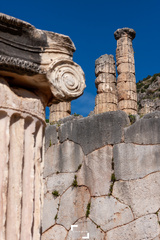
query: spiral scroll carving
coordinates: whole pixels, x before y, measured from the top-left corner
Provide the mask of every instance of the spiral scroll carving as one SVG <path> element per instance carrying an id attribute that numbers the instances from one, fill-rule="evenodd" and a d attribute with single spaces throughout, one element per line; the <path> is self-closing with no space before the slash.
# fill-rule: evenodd
<path id="1" fill-rule="evenodd" d="M 59 60 L 53 63 L 52 64 L 49 69 L 47 73 L 47 77 L 49 81 L 51 86 L 51 90 L 55 98 L 62 101 L 67 100 L 69 101 L 78 97 L 82 95 L 85 87 L 85 80 L 84 73 L 80 66 L 72 61 L 73 60 L 66 59 L 62 59 L 64 60 Z"/>

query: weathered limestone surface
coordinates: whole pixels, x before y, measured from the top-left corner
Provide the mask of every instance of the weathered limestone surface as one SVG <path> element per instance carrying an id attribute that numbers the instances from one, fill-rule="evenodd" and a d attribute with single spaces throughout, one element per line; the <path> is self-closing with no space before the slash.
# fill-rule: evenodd
<path id="1" fill-rule="evenodd" d="M 129 127 L 125 129 L 125 142 L 127 143 L 146 144 L 159 144 L 160 142 L 160 136 L 159 132 L 160 126 L 160 118 L 155 117 L 151 118 L 145 118 L 141 119 Z M 149 116 L 152 116 L 152 112 L 151 115 Z"/>
<path id="2" fill-rule="evenodd" d="M 47 151 L 47 150 L 51 145 L 59 143 L 58 142 L 57 135 L 57 131 L 56 126 L 50 125 L 48 125 L 45 130 L 45 151 Z"/>
<path id="3" fill-rule="evenodd" d="M 124 111 L 128 114 L 136 114 L 137 112 L 137 94 L 136 89 L 135 70 L 134 57 L 134 53 L 132 45 L 132 41 L 135 37 L 135 33 L 136 34 L 134 30 L 129 28 L 123 28 L 121 29 L 117 29 L 114 34 L 115 38 L 117 41 L 116 58 L 117 64 L 117 68 L 118 76 L 117 81 L 118 101 L 118 105 L 119 109 Z"/>
<path id="4" fill-rule="evenodd" d="M 85 239 L 89 239 L 94 240 L 94 239 L 101 240 L 105 240 L 105 236 L 104 232 L 98 227 L 97 229 L 97 225 L 93 223 L 90 219 L 86 218 L 81 218 L 74 224 L 79 226 L 75 228 L 72 229 L 74 230 L 70 230 L 67 236 L 67 239 L 65 240 L 79 240 L 85 238 Z M 89 237 L 89 238 L 86 237 L 90 236 Z"/>
<path id="5" fill-rule="evenodd" d="M 160 145 L 136 145 L 131 143 L 125 144 L 126 143 L 122 143 L 114 146 L 114 154 L 113 152 L 114 158 L 114 167 L 116 180 L 128 180 L 141 178 L 153 172 L 160 171 L 160 158 L 159 160 L 160 152 Z"/>
<path id="6" fill-rule="evenodd" d="M 68 231 L 75 222 L 78 219 L 85 216 L 86 214 L 87 205 L 88 205 L 90 199 L 90 195 L 88 190 L 86 187 L 82 186 L 83 187 L 79 187 L 75 188 L 71 187 L 62 195 L 60 202 L 59 210 L 58 215 L 57 223 L 63 225 Z"/>
<path id="7" fill-rule="evenodd" d="M 112 169 L 111 162 L 112 164 L 112 146 L 106 146 L 93 152 L 87 155 L 80 171 L 79 170 L 78 179 L 78 184 L 80 185 L 84 185 L 88 187 L 92 196 L 96 196 L 107 195 L 109 192 Z"/>
<path id="8" fill-rule="evenodd" d="M 43 220 L 45 226 L 45 220 L 50 227 L 43 233 L 44 237 L 52 228 L 54 233 L 54 226 L 60 233 L 60 225 L 66 229 L 67 233 L 63 230 L 66 240 L 79 240 L 89 235 L 89 239 L 118 240 L 141 240 L 143 239 L 158 240 L 160 232 L 159 220 L 160 198 L 160 180 L 159 157 L 160 153 L 159 144 L 157 142 L 159 131 L 159 113 L 148 114 L 129 127 L 127 127 L 129 123 L 127 115 L 122 111 L 113 112 L 105 113 L 75 120 L 71 117 L 67 118 L 59 127 L 57 134 L 58 143 L 48 147 L 46 154 L 46 161 L 48 161 L 48 156 L 52 156 L 52 160 L 46 176 L 44 180 L 45 186 L 45 194 L 51 194 L 56 190 L 59 196 L 57 198 L 52 196 L 56 206 L 56 201 L 59 200 L 59 206 L 57 206 L 57 215 L 53 216 L 55 213 L 47 219 L 47 215 Z M 136 140 L 140 138 L 144 139 L 150 135 L 156 136 L 151 138 L 153 144 L 136 143 L 132 142 L 132 138 Z M 142 126 L 148 121 L 152 123 L 152 132 Z M 68 165 L 74 171 L 63 172 L 63 167 L 67 168 Z M 83 155 L 75 154 L 75 145 Z M 53 165 L 55 170 L 60 166 L 58 175 L 52 168 Z M 43 209 L 47 209 L 46 202 Z M 71 225 L 78 225 L 72 229 Z M 129 133 L 131 128 L 135 129 Z M 148 131 L 146 136 L 144 131 Z M 67 143 L 69 147 L 67 153 Z M 147 127 L 150 128 L 150 123 Z M 48 237 L 52 239 L 50 235 Z"/>
<path id="9" fill-rule="evenodd" d="M 95 150 L 104 146 L 108 144 L 113 144 L 120 143 L 123 135 L 123 127 L 127 126 L 129 124 L 129 120 L 126 114 L 122 111 L 118 111 L 114 112 L 109 112 L 98 115 L 92 116 L 86 118 L 68 122 L 59 127 L 59 139 L 61 143 L 68 139 L 75 142 L 76 143 L 80 144 L 85 154 L 88 154 Z"/>
<path id="10" fill-rule="evenodd" d="M 107 240 L 111 240 L 115 239 L 122 240 L 133 240 L 131 239 L 138 240 L 152 240 L 159 235 L 160 231 L 159 229 L 159 225 L 157 220 L 157 216 L 154 214 L 149 214 L 151 215 L 144 216 L 126 225 L 116 228 L 112 230 L 107 233 Z"/>
<path id="11" fill-rule="evenodd" d="M 55 121 L 58 121 L 63 118 L 68 117 L 71 113 L 71 102 L 59 102 L 61 103 L 56 103 L 51 105 L 50 109 L 49 122 L 51 123 Z"/>
<path id="12" fill-rule="evenodd" d="M 58 209 L 57 211 L 58 205 L 60 200 L 59 197 L 55 198 L 52 194 L 53 193 L 48 193 L 45 195 L 44 202 L 43 215 L 43 219 L 42 223 L 43 221 L 42 229 L 43 233 L 45 231 L 55 224 L 55 217 L 58 211 Z"/>
<path id="13" fill-rule="evenodd" d="M 76 173 L 57 173 L 55 174 L 54 174 L 48 177 L 44 180 L 44 193 L 48 192 L 52 193 L 54 190 L 58 191 L 58 192 L 60 195 L 65 191 L 72 185 L 75 174 Z M 78 182 L 79 184 L 79 181 Z"/>
<path id="14" fill-rule="evenodd" d="M 66 141 L 61 144 L 52 145 L 47 151 L 46 153 L 46 157 L 44 169 L 44 177 L 48 176 L 51 174 L 59 172 L 63 173 L 66 172 L 75 172 L 78 168 L 79 165 L 82 164 L 82 163 L 84 156 L 82 149 L 80 145 L 70 141 Z"/>
<path id="15" fill-rule="evenodd" d="M 42 235 L 42 240 L 61 240 L 65 239 L 67 235 L 67 231 L 63 226 L 59 225 L 55 225 Z"/>
<path id="16" fill-rule="evenodd" d="M 132 221 L 133 219 L 133 215 L 130 208 L 126 205 L 121 203 L 111 196 L 111 197 L 105 196 L 107 197 L 100 197 L 92 198 L 91 201 L 91 206 L 90 219 L 94 221 L 97 225 L 101 227 L 102 230 L 107 231 L 118 226 L 120 226 L 127 223 Z"/>
<path id="17" fill-rule="evenodd" d="M 119 181 L 114 184 L 113 191 L 113 196 L 117 198 L 126 204 L 130 205 L 134 215 L 136 218 L 150 213 L 154 213 L 158 211 L 160 206 L 160 172 L 159 172 L 148 175 L 147 177 L 146 177 L 142 179 L 127 181 Z"/>
<path id="18" fill-rule="evenodd" d="M 116 80 L 116 76 L 115 63 L 113 55 L 109 55 L 105 54 L 98 58 L 95 62 L 95 73 L 96 77 L 95 84 L 97 88 L 97 95 L 95 101 L 95 107 L 94 111 L 96 115 L 97 114 L 109 111 L 116 111 L 117 109 L 117 97 Z"/>

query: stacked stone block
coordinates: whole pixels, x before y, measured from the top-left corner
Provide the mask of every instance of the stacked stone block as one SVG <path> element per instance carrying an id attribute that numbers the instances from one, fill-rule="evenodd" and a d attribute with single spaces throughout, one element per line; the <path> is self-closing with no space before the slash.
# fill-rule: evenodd
<path id="1" fill-rule="evenodd" d="M 97 95 L 95 101 L 95 110 L 94 108 L 95 114 L 97 114 L 109 111 L 116 111 L 117 109 L 117 100 L 116 81 L 116 76 L 115 63 L 113 55 L 109 55 L 105 54 L 106 55 L 103 55 L 95 61 L 95 73 L 96 77 L 95 84 L 97 88 Z"/>
<path id="2" fill-rule="evenodd" d="M 49 122 L 51 123 L 52 122 L 58 121 L 63 118 L 68 117 L 71 113 L 71 102 L 60 102 L 56 104 L 55 103 L 51 105 L 50 110 Z"/>
<path id="3" fill-rule="evenodd" d="M 131 126 L 126 112 L 121 111 L 117 111 L 95 115 L 77 120 L 71 120 L 61 125 L 58 130 L 54 125 L 47 126 L 46 133 L 46 147 L 44 177 L 45 188 L 43 226 L 42 240 L 73 240 L 77 239 L 120 240 L 139 240 L 143 239 L 158 240 L 160 236 L 160 166 L 159 162 L 160 148 L 160 114 L 156 113 L 148 114 Z M 57 195 L 52 194 L 57 190 Z M 72 225 L 77 225 L 77 227 L 72 227 Z"/>
<path id="4" fill-rule="evenodd" d="M 128 114 L 136 114 L 137 112 L 137 94 L 136 87 L 135 72 L 134 55 L 134 51 L 132 45 L 132 41 L 135 37 L 135 33 L 136 34 L 134 30 L 129 28 L 123 28 L 121 29 L 117 29 L 114 34 L 115 38 L 117 41 L 116 58 L 117 64 L 117 68 L 118 76 L 117 81 L 118 101 L 118 107 L 119 109 L 124 111 Z"/>

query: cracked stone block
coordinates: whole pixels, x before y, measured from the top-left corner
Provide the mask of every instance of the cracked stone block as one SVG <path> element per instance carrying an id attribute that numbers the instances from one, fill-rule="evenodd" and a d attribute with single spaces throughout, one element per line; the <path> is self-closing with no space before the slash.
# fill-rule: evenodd
<path id="1" fill-rule="evenodd" d="M 105 233 L 95 224 L 88 218 L 81 218 L 83 219 L 79 219 L 74 225 L 77 225 L 77 227 L 73 227 L 72 231 L 71 228 L 67 236 L 66 240 L 80 240 L 86 238 L 84 239 L 96 240 L 94 239 L 101 240 L 105 240 Z"/>
<path id="2" fill-rule="evenodd" d="M 117 198 L 124 203 L 130 206 L 132 210 L 134 215 L 136 218 L 144 215 L 157 212 L 160 207 L 160 172 L 156 172 L 158 173 L 153 173 L 149 175 L 142 179 L 127 181 L 119 181 L 115 182 L 113 189 L 113 196 Z"/>
<path id="3" fill-rule="evenodd" d="M 144 216 L 132 222 L 120 227 L 118 227 L 114 229 L 107 232 L 107 240 L 114 240 L 112 239 L 119 240 L 147 240 L 152 240 L 159 235 L 160 231 L 159 225 L 157 220 L 157 216 L 155 214 L 151 214 L 151 215 Z"/>
<path id="4" fill-rule="evenodd" d="M 96 115 L 91 116 L 81 119 L 70 122 L 68 122 L 59 127 L 59 138 L 60 142 L 63 142 L 68 139 L 77 143 L 82 147 L 84 154 L 88 154 L 95 150 L 100 148 L 108 144 L 113 144 L 120 143 L 123 135 L 123 128 L 129 124 L 130 123 L 127 114 L 126 114 L 122 111 L 117 111 L 113 112 L 108 112 Z"/>
<path id="5" fill-rule="evenodd" d="M 59 225 L 56 225 L 54 226 L 44 233 L 42 235 L 42 240 L 63 240 L 65 239 L 67 235 L 67 231 L 63 226 Z"/>
<path id="6" fill-rule="evenodd" d="M 51 125 L 47 125 L 49 126 L 46 126 L 45 133 L 45 152 L 51 145 L 59 143 L 58 142 L 57 135 L 56 126 Z"/>
<path id="7" fill-rule="evenodd" d="M 58 215 L 57 223 L 62 225 L 67 229 L 69 230 L 74 223 L 80 218 L 85 216 L 86 214 L 87 206 L 89 202 L 90 198 L 90 194 L 87 188 L 87 187 L 82 186 L 84 187 L 71 187 L 63 194 L 61 198 L 59 210 Z"/>
<path id="8" fill-rule="evenodd" d="M 75 174 L 76 173 L 60 173 L 56 174 L 53 174 L 53 175 L 46 178 L 44 182 L 44 187 L 45 185 L 44 189 L 45 193 L 48 191 L 52 193 L 52 191 L 56 190 L 58 191 L 60 195 L 72 185 Z"/>
<path id="9" fill-rule="evenodd" d="M 119 201 L 112 197 L 104 196 L 105 197 L 100 197 L 92 198 L 91 201 L 91 207 L 90 216 L 89 214 L 90 219 L 94 221 L 97 225 L 99 225 L 102 230 L 107 231 L 118 226 L 125 224 L 133 220 L 133 215 L 130 208 L 126 205 L 119 202 Z"/>
<path id="10" fill-rule="evenodd" d="M 81 169 L 80 170 L 77 176 L 78 176 L 78 184 L 81 185 L 85 185 L 89 188 L 91 195 L 92 196 L 96 196 L 107 195 L 109 192 L 111 178 L 112 170 L 112 165 L 111 167 L 112 159 L 112 153 L 113 147 L 111 146 L 106 146 L 93 152 L 87 155 Z"/>
<path id="11" fill-rule="evenodd" d="M 122 143 L 114 146 L 113 150 L 114 162 L 114 167 L 116 180 L 129 180 L 134 179 L 141 178 L 149 174 L 150 173 L 160 170 L 160 157 L 159 159 L 160 153 L 160 145 L 136 145 L 131 143 L 129 144 Z"/>
<path id="12" fill-rule="evenodd" d="M 44 197 L 43 210 L 42 227 L 42 232 L 46 231 L 49 228 L 55 224 L 55 217 L 57 213 L 57 210 L 59 202 L 59 197 L 55 198 L 51 193 L 47 193 Z"/>
<path id="13" fill-rule="evenodd" d="M 81 146 L 73 142 L 69 141 L 65 141 L 65 142 L 51 146 L 47 151 L 45 155 L 44 173 L 44 177 L 46 177 L 50 175 L 51 174 L 59 172 L 63 173 L 72 172 L 76 172 L 80 164 L 82 164 L 82 163 L 84 156 Z"/>
<path id="14" fill-rule="evenodd" d="M 129 127 L 124 129 L 125 133 L 125 139 L 124 139 L 126 143 L 130 143 L 145 144 L 159 144 L 160 142 L 160 136 L 159 132 L 160 126 L 160 118 L 143 118 L 136 122 L 132 125 Z"/>

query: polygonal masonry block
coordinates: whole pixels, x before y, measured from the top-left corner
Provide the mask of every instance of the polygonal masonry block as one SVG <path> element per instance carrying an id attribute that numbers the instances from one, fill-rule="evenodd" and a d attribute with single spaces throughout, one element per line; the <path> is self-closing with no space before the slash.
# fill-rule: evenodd
<path id="1" fill-rule="evenodd" d="M 124 129 L 125 133 L 125 139 L 124 139 L 126 143 L 130 143 L 145 144 L 159 144 L 160 142 L 160 136 L 159 132 L 160 126 L 160 118 L 152 118 L 146 119 L 148 118 L 145 118 L 141 119 L 132 125 L 127 128 Z"/>
<path id="2" fill-rule="evenodd" d="M 93 152 L 87 155 L 83 164 L 82 167 L 77 175 L 78 179 L 78 184 L 80 185 L 84 185 L 88 187 L 91 194 L 91 196 L 96 196 L 107 195 L 109 192 L 112 170 L 112 160 L 113 152 L 112 154 L 113 147 L 111 146 L 106 146 Z"/>
<path id="3" fill-rule="evenodd" d="M 132 210 L 135 217 L 137 218 L 141 216 L 146 215 L 150 213 L 154 213 L 157 212 L 160 206 L 160 172 L 156 172 L 156 173 L 149 174 L 149 175 L 142 179 L 127 181 L 119 181 L 115 182 L 113 189 L 113 196 L 117 198 L 124 203 L 130 206 Z"/>
<path id="4" fill-rule="evenodd" d="M 76 173 L 55 173 L 50 176 L 46 177 L 46 179 L 44 181 L 45 189 L 45 193 L 48 192 L 52 193 L 54 190 L 58 191 L 58 192 L 60 195 L 72 185 L 75 174 Z"/>
<path id="5" fill-rule="evenodd" d="M 107 240 L 111 240 L 115 239 L 122 240 L 141 240 L 143 239 L 152 240 L 159 235 L 160 231 L 159 226 L 157 219 L 157 216 L 154 214 L 149 214 L 151 215 L 144 216 L 132 222 L 120 227 L 118 227 L 108 232 L 107 233 L 106 238 L 107 236 Z"/>
<path id="6" fill-rule="evenodd" d="M 65 142 L 51 146 L 47 151 L 45 155 L 44 175 L 44 177 L 51 175 L 49 174 L 57 173 L 61 173 L 76 172 L 78 168 L 78 166 L 82 163 L 84 156 L 81 146 L 73 142 L 69 141 L 65 141 Z"/>
<path id="7" fill-rule="evenodd" d="M 56 225 L 54 226 L 44 233 L 42 235 L 42 240 L 63 240 L 65 239 L 67 235 L 67 231 L 63 226 L 59 225 Z"/>
<path id="8" fill-rule="evenodd" d="M 153 172 L 160 171 L 160 160 L 158 156 L 160 156 L 160 145 L 136 145 L 131 143 L 125 144 L 127 143 L 122 143 L 114 146 L 113 150 L 114 162 L 114 167 L 115 175 L 117 180 L 129 180 L 134 179 L 141 178 Z"/>
<path id="9" fill-rule="evenodd" d="M 81 186 L 83 187 L 71 187 L 62 195 L 59 208 L 57 223 L 64 226 L 68 231 L 71 227 L 79 218 L 84 217 L 85 217 L 87 209 L 87 206 L 89 202 L 90 198 L 90 194 L 87 188 L 88 187 Z"/>
<path id="10" fill-rule="evenodd" d="M 45 231 L 55 224 L 55 217 L 57 213 L 58 209 L 59 199 L 59 197 L 55 198 L 52 194 L 53 193 L 47 193 L 44 197 L 43 212 L 42 229 L 43 233 Z"/>
<path id="11" fill-rule="evenodd" d="M 82 218 L 75 222 L 75 223 L 72 228 L 69 232 L 67 236 L 66 240 L 76 240 L 87 239 L 91 239 L 104 240 L 105 238 L 105 233 L 101 230 L 99 226 L 98 226 L 94 223 L 88 218 Z"/>
<path id="12" fill-rule="evenodd" d="M 126 114 L 122 111 L 116 111 L 114 112 L 107 112 L 102 114 L 96 115 L 66 123 L 59 127 L 59 138 L 60 142 L 64 142 L 67 138 L 68 139 L 77 143 L 82 147 L 84 153 L 87 154 L 91 153 L 91 152 L 108 144 L 113 144 L 120 143 L 122 138 L 123 132 L 123 128 L 129 124 L 129 120 Z"/>
<path id="13" fill-rule="evenodd" d="M 133 215 L 131 210 L 127 205 L 123 204 L 111 196 L 105 196 L 101 197 L 91 198 L 91 207 L 90 214 L 89 216 L 91 220 L 93 220 L 96 224 L 100 226 L 102 230 L 107 231 L 113 228 L 120 226 L 129 222 L 133 221 Z"/>
<path id="14" fill-rule="evenodd" d="M 56 126 L 50 125 L 49 125 L 45 128 L 45 150 L 46 152 L 48 148 L 52 145 L 58 143 L 57 135 Z"/>

